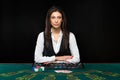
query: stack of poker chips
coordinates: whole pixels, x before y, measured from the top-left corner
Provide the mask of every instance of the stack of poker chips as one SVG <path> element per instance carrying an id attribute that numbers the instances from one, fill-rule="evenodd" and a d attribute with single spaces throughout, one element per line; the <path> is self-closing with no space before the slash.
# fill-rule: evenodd
<path id="1" fill-rule="evenodd" d="M 45 67 L 41 66 L 33 66 L 33 71 L 37 72 L 41 72 L 45 70 Z"/>

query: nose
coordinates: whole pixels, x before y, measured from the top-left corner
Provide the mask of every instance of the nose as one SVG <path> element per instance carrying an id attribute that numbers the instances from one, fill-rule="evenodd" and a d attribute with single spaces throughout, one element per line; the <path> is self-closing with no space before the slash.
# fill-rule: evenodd
<path id="1" fill-rule="evenodd" d="M 58 21 L 58 19 L 55 19 L 56 24 Z"/>

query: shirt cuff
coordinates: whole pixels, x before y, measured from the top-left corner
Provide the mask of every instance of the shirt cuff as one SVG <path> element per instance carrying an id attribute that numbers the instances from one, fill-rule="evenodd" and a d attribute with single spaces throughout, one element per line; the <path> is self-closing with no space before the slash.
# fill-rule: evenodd
<path id="1" fill-rule="evenodd" d="M 79 62 L 81 60 L 69 59 L 67 60 L 65 60 L 71 63 L 75 63 L 74 64 Z"/>
<path id="2" fill-rule="evenodd" d="M 50 62 L 56 61 L 55 60 L 55 56 L 52 56 Z"/>

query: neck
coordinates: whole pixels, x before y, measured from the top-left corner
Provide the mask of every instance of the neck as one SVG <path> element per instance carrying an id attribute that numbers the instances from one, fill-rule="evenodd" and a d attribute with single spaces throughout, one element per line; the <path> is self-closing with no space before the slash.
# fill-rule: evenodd
<path id="1" fill-rule="evenodd" d="M 56 33 L 59 34 L 61 30 L 61 28 L 51 28 L 52 33 Z"/>

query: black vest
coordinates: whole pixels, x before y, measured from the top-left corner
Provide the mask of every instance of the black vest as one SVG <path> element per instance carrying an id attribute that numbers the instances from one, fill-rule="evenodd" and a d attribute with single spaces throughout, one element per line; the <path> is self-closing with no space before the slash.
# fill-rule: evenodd
<path id="1" fill-rule="evenodd" d="M 46 44 L 45 33 L 44 35 L 44 45 L 43 56 L 50 56 L 48 57 L 53 56 L 58 56 L 71 55 L 69 47 L 69 43 L 68 42 L 67 49 L 64 48 L 64 45 L 63 36 L 62 39 L 61 43 L 60 48 L 57 54 L 55 54 L 52 43 L 52 39 L 50 39 L 50 42 L 47 48 Z"/>

